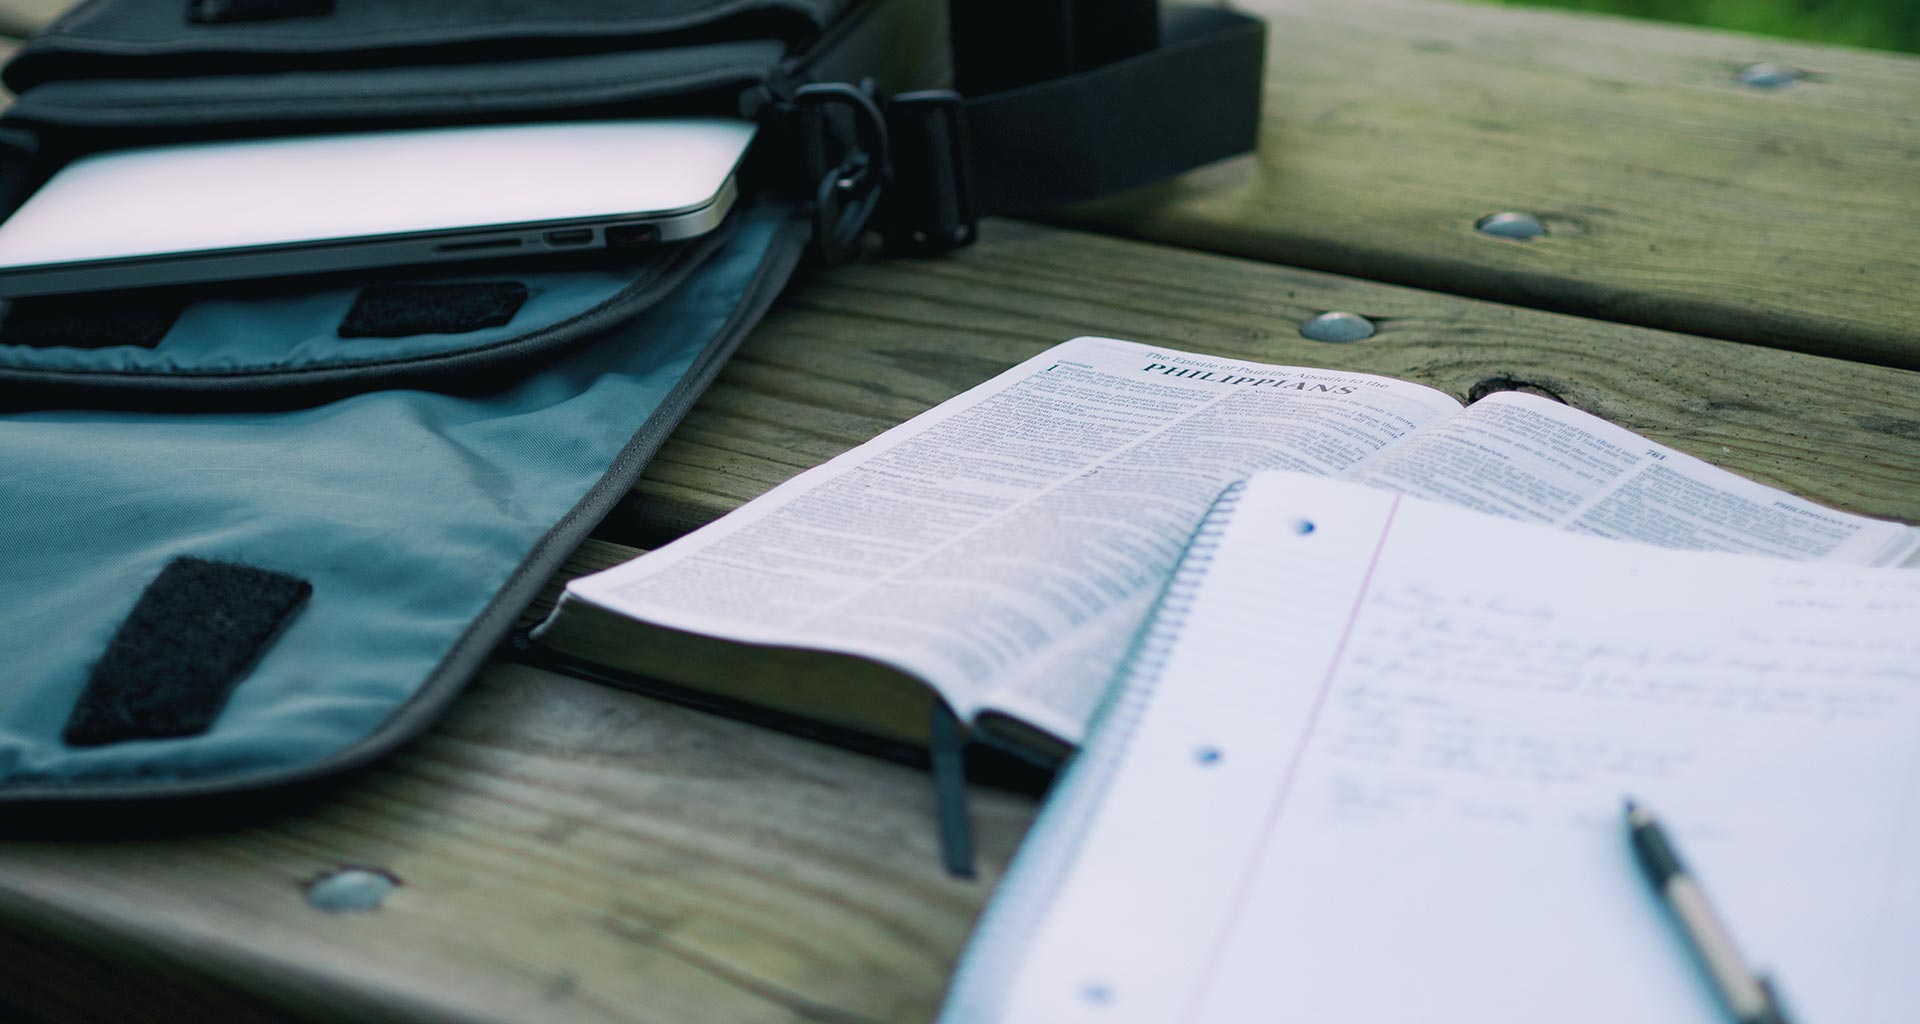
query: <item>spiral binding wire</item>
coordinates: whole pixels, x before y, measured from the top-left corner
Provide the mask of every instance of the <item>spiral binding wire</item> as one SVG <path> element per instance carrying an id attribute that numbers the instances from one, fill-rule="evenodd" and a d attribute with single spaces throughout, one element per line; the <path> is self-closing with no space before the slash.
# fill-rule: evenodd
<path id="1" fill-rule="evenodd" d="M 1219 496 L 1191 538 L 1179 566 L 1161 594 L 1154 613 L 1140 633 L 1117 674 L 1114 701 L 1128 710 L 1109 722 L 1103 715 L 1102 731 L 1121 731 L 1130 737 L 1153 693 L 1186 625 L 1200 586 L 1211 566 L 1228 523 L 1245 490 L 1245 482 L 1235 482 Z"/>
<path id="2" fill-rule="evenodd" d="M 1002 1018 L 1017 972 L 1057 896 L 1061 883 L 1079 856 L 1085 838 L 1104 801 L 1109 783 L 1123 762 L 1189 618 L 1199 587 L 1209 570 L 1231 517 L 1245 490 L 1244 482 L 1235 482 L 1218 497 L 1188 543 L 1179 566 L 1162 591 L 1154 613 L 1141 630 L 1118 671 L 1114 687 L 1088 730 L 1094 740 L 1082 749 L 1062 779 L 1028 842 L 1023 845 L 985 913 L 956 974 L 951 997 L 940 1018 L 941 1024 L 961 1024 Z"/>

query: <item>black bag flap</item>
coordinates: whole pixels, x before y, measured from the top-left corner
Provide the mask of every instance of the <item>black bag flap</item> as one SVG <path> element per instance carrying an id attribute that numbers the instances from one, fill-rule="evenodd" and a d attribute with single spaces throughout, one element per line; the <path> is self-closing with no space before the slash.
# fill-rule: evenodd
<path id="1" fill-rule="evenodd" d="M 29 126 L 40 143 L 65 155 L 86 150 L 205 137 L 231 137 L 505 120 L 532 121 L 589 116 L 639 116 L 650 113 L 738 115 L 741 91 L 766 79 L 786 54 L 785 44 L 771 40 L 748 41 L 498 62 L 146 79 L 110 78 L 48 82 L 21 96 L 5 114 L 9 125 Z"/>
<path id="2" fill-rule="evenodd" d="M 23 45 L 0 77 L 18 94 L 54 81 L 79 78 L 139 78 L 420 65 L 510 60 L 748 39 L 777 39 L 792 47 L 808 45 L 856 0 L 365 0 L 89 0 Z"/>

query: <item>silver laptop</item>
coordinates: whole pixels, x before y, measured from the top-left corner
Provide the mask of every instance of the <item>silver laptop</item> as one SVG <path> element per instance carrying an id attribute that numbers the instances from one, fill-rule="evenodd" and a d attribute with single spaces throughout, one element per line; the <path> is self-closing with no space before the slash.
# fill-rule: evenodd
<path id="1" fill-rule="evenodd" d="M 80 158 L 59 171 L 0 226 L 0 297 L 117 289 L 608 248 L 651 246 L 703 235 L 721 223 L 738 193 L 734 174 L 757 129 L 753 122 L 725 119 L 658 119 L 447 128 L 190 144 L 113 151 Z"/>

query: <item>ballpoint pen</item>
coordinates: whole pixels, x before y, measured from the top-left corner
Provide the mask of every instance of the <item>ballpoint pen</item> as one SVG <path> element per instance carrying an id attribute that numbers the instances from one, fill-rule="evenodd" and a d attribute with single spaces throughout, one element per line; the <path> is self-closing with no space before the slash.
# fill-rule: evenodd
<path id="1" fill-rule="evenodd" d="M 1641 869 L 1682 929 L 1699 962 L 1735 1024 L 1791 1024 L 1769 982 L 1746 965 L 1725 926 L 1708 902 L 1702 889 L 1685 866 L 1663 828 L 1651 813 L 1630 799 L 1624 804 L 1629 837 Z"/>

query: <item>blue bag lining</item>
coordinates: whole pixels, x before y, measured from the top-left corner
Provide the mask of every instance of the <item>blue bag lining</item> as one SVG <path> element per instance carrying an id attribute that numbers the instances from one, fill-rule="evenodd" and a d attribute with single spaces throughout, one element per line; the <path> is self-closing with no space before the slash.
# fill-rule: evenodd
<path id="1" fill-rule="evenodd" d="M 313 778 L 365 762 L 424 729 L 510 628 L 519 609 L 632 480 L 784 282 L 804 242 L 805 228 L 782 206 L 749 211 L 695 282 L 592 345 L 575 348 L 512 388 L 481 397 L 382 389 L 291 412 L 176 414 L 111 411 L 28 412 L 0 417 L 0 458 L 10 469 L 3 510 L 9 542 L 0 546 L 0 605 L 10 624 L 0 643 L 11 681 L 0 705 L 0 800 L 51 801 L 221 794 Z M 73 748 L 59 738 L 90 668 L 140 593 L 166 563 L 182 555 L 252 565 L 311 581 L 309 601 L 232 695 L 210 733 Z"/>

